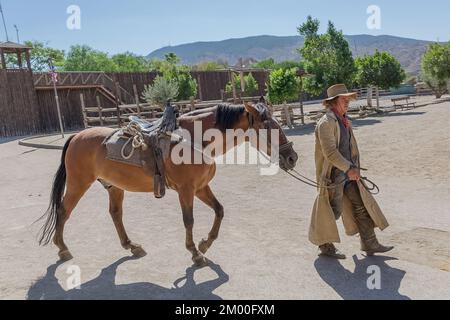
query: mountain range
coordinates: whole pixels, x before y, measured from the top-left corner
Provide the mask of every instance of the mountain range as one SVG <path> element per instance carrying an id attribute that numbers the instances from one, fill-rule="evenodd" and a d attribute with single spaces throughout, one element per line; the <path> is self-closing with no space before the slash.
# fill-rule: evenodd
<path id="1" fill-rule="evenodd" d="M 297 49 L 303 46 L 304 42 L 304 38 L 300 36 L 278 36 L 262 35 L 257 36 L 219 41 L 202 42 L 198 42 L 160 48 L 149 54 L 147 58 L 163 58 L 166 53 L 174 52 L 179 57 L 183 63 L 191 65 L 208 61 L 227 61 L 230 65 L 234 65 L 241 59 L 247 59 L 251 58 L 260 61 L 268 58 L 272 58 L 277 62 L 285 60 L 296 60 L 300 59 Z M 431 43 L 430 41 L 419 40 L 385 35 L 376 36 L 368 35 L 345 35 L 346 38 L 355 57 L 374 53 L 376 49 L 383 51 L 388 51 L 398 59 L 407 73 L 413 75 L 419 74 L 422 56 L 426 49 L 427 45 Z"/>

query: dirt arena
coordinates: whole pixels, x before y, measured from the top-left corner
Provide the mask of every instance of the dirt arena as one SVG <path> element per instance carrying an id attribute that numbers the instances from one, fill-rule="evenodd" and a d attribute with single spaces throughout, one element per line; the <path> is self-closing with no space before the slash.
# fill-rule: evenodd
<path id="1" fill-rule="evenodd" d="M 191 266 L 190 255 L 184 247 L 185 233 L 177 195 L 171 192 L 161 201 L 148 194 L 126 194 L 124 222 L 131 239 L 144 247 L 149 255 L 139 260 L 132 259 L 121 247 L 108 211 L 108 195 L 99 184 L 94 185 L 75 210 L 66 227 L 66 242 L 75 258 L 66 264 L 57 263 L 57 249 L 53 246 L 41 248 L 37 245 L 36 236 L 40 226 L 32 224 L 47 208 L 52 180 L 60 161 L 60 151 L 25 148 L 18 145 L 17 140 L 0 140 L 0 299 L 421 299 L 450 299 L 450 102 L 353 121 L 362 156 L 362 166 L 371 169 L 366 175 L 380 186 L 382 193 L 376 197 L 392 226 L 384 232 L 378 232 L 381 243 L 397 246 L 395 250 L 386 256 L 367 258 L 359 252 L 359 239 L 345 236 L 340 222 L 342 241 L 339 247 L 349 258 L 343 262 L 317 257 L 317 248 L 308 242 L 309 219 L 316 190 L 299 183 L 281 172 L 276 176 L 260 176 L 257 166 L 220 166 L 212 187 L 225 209 L 225 217 L 220 236 L 207 255 L 211 262 L 209 267 L 198 269 Z M 314 177 L 314 128 L 313 124 L 287 131 L 301 157 L 300 171 Z M 197 242 L 209 232 L 214 216 L 211 210 L 197 201 L 195 207 L 195 237 Z M 372 291 L 367 288 L 369 266 L 378 266 L 381 273 L 381 289 Z M 67 290 L 67 280 L 74 265 L 81 269 L 81 289 Z"/>

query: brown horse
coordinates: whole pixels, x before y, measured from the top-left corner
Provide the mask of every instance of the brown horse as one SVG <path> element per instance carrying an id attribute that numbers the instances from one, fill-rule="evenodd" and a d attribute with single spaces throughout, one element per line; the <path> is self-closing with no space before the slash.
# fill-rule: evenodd
<path id="1" fill-rule="evenodd" d="M 124 191 L 153 193 L 153 178 L 145 174 L 142 168 L 111 161 L 106 158 L 106 148 L 102 142 L 114 131 L 109 128 L 92 128 L 85 130 L 70 138 L 64 147 L 60 166 L 54 180 L 49 208 L 44 217 L 46 221 L 41 231 L 40 244 L 47 245 L 53 237 L 53 242 L 59 249 L 59 258 L 64 261 L 71 260 L 72 256 L 63 239 L 64 226 L 79 201 L 94 182 L 100 179 L 113 186 L 108 189 L 110 203 L 109 209 L 123 247 L 137 257 L 143 257 L 146 253 L 143 248 L 129 239 L 122 221 L 123 209 Z M 206 261 L 203 256 L 217 238 L 224 214 L 224 209 L 210 189 L 209 184 L 216 174 L 216 163 L 188 164 L 174 164 L 170 156 L 165 162 L 166 177 L 169 188 L 178 192 L 186 233 L 186 247 L 192 254 L 194 264 L 201 265 Z M 179 126 L 193 134 L 195 121 L 201 122 L 203 131 L 214 128 L 220 130 L 225 135 L 225 130 L 231 129 L 254 130 L 258 135 L 261 129 L 271 130 L 276 129 L 280 132 L 277 143 L 281 146 L 280 153 L 281 167 L 287 169 L 294 168 L 298 157 L 276 120 L 271 115 L 265 103 L 262 101 L 255 105 L 247 104 L 243 106 L 218 106 L 200 111 L 191 112 L 179 118 Z M 193 239 L 193 228 L 194 224 L 193 209 L 194 196 L 214 210 L 215 218 L 212 228 L 207 239 L 200 242 L 197 249 Z M 240 142 L 235 138 L 230 146 L 236 147 Z"/>

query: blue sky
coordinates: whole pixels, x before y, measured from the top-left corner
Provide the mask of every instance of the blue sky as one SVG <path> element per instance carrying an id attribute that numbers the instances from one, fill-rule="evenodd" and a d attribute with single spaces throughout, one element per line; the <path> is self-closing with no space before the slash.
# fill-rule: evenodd
<path id="1" fill-rule="evenodd" d="M 144 55 L 163 46 L 199 41 L 212 41 L 265 34 L 274 35 L 296 35 L 296 28 L 310 14 L 319 19 L 324 27 L 330 18 L 346 34 L 386 34 L 419 39 L 446 41 L 450 40 L 450 20 L 447 15 L 450 10 L 450 2 L 445 0 L 410 1 L 404 0 L 280 0 L 276 1 L 256 0 L 174 0 L 170 1 L 154 0 L 41 0 L 0 0 L 5 12 L 10 38 L 16 40 L 14 24 L 19 26 L 21 40 L 35 40 L 48 41 L 51 46 L 67 50 L 72 44 L 86 44 L 110 53 L 129 51 Z M 66 26 L 66 21 L 69 16 L 66 12 L 68 5 L 78 5 L 81 10 L 81 30 L 69 30 Z M 378 5 L 381 10 L 381 30 L 368 30 L 366 23 L 369 16 L 366 12 L 369 5 Z M 0 39 L 5 41 L 5 34 L 1 26 L 0 31 Z"/>

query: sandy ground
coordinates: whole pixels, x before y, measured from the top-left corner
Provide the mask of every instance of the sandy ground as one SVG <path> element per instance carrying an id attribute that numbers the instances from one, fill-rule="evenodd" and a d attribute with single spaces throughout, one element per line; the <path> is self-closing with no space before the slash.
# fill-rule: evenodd
<path id="1" fill-rule="evenodd" d="M 380 185 L 382 192 L 377 198 L 392 226 L 378 235 L 381 242 L 397 246 L 396 250 L 386 256 L 367 258 L 359 252 L 359 239 L 345 236 L 339 221 L 342 238 L 339 248 L 348 255 L 348 259 L 340 262 L 317 257 L 317 249 L 308 242 L 307 235 L 311 210 L 316 190 L 300 184 L 281 173 L 277 176 L 261 177 L 256 166 L 221 166 L 211 187 L 227 210 L 220 238 L 206 255 L 212 261 L 209 267 L 198 269 L 192 267 L 189 254 L 184 247 L 184 228 L 176 194 L 171 191 L 164 200 L 156 200 L 149 194 L 127 194 L 125 202 L 125 224 L 132 240 L 143 245 L 149 255 L 137 261 L 122 249 L 107 210 L 108 197 L 100 185 L 94 185 L 80 203 L 66 227 L 66 241 L 75 257 L 73 261 L 63 264 L 56 263 L 56 247 L 37 247 L 36 238 L 39 226 L 32 224 L 47 208 L 52 178 L 59 163 L 60 151 L 22 148 L 13 140 L 0 141 L 0 299 L 288 299 L 450 299 L 450 102 L 387 115 L 356 120 L 354 124 L 362 155 L 363 166 L 371 170 L 366 174 Z M 310 176 L 314 175 L 313 151 L 314 145 L 313 124 L 287 132 L 301 155 L 300 170 Z M 208 234 L 214 214 L 200 202 L 196 202 L 195 213 L 196 219 L 195 234 L 196 242 Z M 368 268 L 376 265 L 381 273 L 381 289 L 372 291 L 367 288 Z M 81 290 L 67 290 L 67 281 L 76 266 L 81 269 Z"/>

